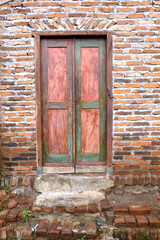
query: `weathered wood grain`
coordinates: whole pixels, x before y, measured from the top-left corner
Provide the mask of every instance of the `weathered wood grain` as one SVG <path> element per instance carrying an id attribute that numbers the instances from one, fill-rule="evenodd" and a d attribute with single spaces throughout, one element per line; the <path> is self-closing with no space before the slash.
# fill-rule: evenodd
<path id="1" fill-rule="evenodd" d="M 49 154 L 67 154 L 68 152 L 68 123 L 67 110 L 49 110 L 48 113 L 48 119 L 49 137 Z"/>
<path id="2" fill-rule="evenodd" d="M 47 59 L 48 65 L 48 102 L 66 102 L 67 100 L 67 55 L 67 49 L 65 48 L 48 48 L 48 61 Z"/>
<path id="3" fill-rule="evenodd" d="M 99 109 L 82 109 L 81 116 L 81 145 L 82 153 L 100 153 L 100 113 Z"/>
<path id="4" fill-rule="evenodd" d="M 99 48 L 95 48 L 91 47 L 93 48 L 81 48 L 81 98 L 82 102 L 94 102 L 99 101 L 99 80 L 100 76 L 99 70 L 100 72 L 99 63 Z"/>

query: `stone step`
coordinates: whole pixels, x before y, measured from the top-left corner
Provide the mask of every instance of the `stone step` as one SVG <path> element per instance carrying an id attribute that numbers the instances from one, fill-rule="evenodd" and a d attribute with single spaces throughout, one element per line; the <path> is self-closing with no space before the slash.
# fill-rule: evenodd
<path id="1" fill-rule="evenodd" d="M 82 205 L 97 203 L 105 199 L 107 190 L 113 186 L 113 181 L 105 174 L 92 174 L 88 175 L 76 174 L 77 175 L 71 174 L 55 174 L 53 175 L 43 175 L 36 180 L 34 184 L 34 189 L 41 194 L 38 195 L 35 202 L 35 205 L 40 206 L 50 206 L 58 204 L 67 206 Z"/>
<path id="2" fill-rule="evenodd" d="M 108 175 L 104 174 L 75 174 L 59 174 L 47 175 L 48 174 L 38 177 L 34 184 L 34 189 L 41 193 L 46 192 L 52 191 L 57 192 L 72 192 L 77 191 L 81 192 L 90 191 L 99 191 L 104 192 L 109 188 L 113 187 L 113 182 L 109 177 Z"/>
<path id="3" fill-rule="evenodd" d="M 41 194 L 38 195 L 35 200 L 34 205 L 39 206 L 46 206 L 46 207 L 50 206 L 54 206 L 58 205 L 63 206 L 81 206 L 93 204 L 96 204 L 105 199 L 105 194 L 100 192 L 93 191 L 77 192 L 79 191 L 71 192 L 54 192 L 48 191 L 50 192 L 45 192 Z"/>

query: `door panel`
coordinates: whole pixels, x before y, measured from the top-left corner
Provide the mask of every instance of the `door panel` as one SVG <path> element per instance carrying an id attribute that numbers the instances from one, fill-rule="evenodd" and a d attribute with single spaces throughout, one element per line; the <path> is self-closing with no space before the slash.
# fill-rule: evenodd
<path id="1" fill-rule="evenodd" d="M 100 113 L 99 109 L 82 109 L 81 116 L 81 152 L 84 153 L 100 153 Z"/>
<path id="2" fill-rule="evenodd" d="M 48 102 L 66 102 L 67 100 L 67 49 L 65 48 L 48 48 L 48 55 L 47 59 L 48 65 Z"/>
<path id="3" fill-rule="evenodd" d="M 48 122 L 49 134 L 49 154 L 67 154 L 68 152 L 68 132 L 67 134 L 68 123 L 67 110 L 49 110 L 48 112 L 48 116 L 49 124 Z"/>
<path id="4" fill-rule="evenodd" d="M 104 40 L 75 40 L 75 68 L 76 90 L 76 155 L 76 163 L 79 164 L 90 162 L 90 164 L 104 162 L 106 161 L 106 92 L 105 69 L 105 62 L 106 64 L 105 53 L 106 49 Z"/>
<path id="5" fill-rule="evenodd" d="M 73 64 L 72 49 L 73 47 L 72 40 L 42 40 L 42 81 L 42 85 L 43 119 L 43 159 L 44 163 L 71 163 L 73 158 L 72 127 L 73 123 L 72 114 L 72 94 Z"/>
<path id="6" fill-rule="evenodd" d="M 99 70 L 100 72 L 99 65 L 99 48 L 90 48 L 86 47 L 88 48 L 81 48 L 81 94 L 82 102 L 98 102 L 99 100 L 99 74 L 100 76 Z"/>

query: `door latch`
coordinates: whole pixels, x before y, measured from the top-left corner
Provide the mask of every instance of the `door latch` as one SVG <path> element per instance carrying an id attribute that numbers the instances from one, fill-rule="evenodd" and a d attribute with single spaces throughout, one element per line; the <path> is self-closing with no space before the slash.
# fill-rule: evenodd
<path id="1" fill-rule="evenodd" d="M 108 95 L 112 100 L 114 98 L 112 92 L 109 88 L 107 88 L 108 94 Z"/>

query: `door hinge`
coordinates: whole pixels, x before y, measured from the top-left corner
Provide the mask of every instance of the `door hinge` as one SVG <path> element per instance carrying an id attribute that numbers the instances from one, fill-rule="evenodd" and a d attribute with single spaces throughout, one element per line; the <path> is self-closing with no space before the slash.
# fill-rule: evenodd
<path id="1" fill-rule="evenodd" d="M 108 95 L 112 100 L 114 98 L 112 92 L 109 88 L 107 88 L 108 94 Z"/>

